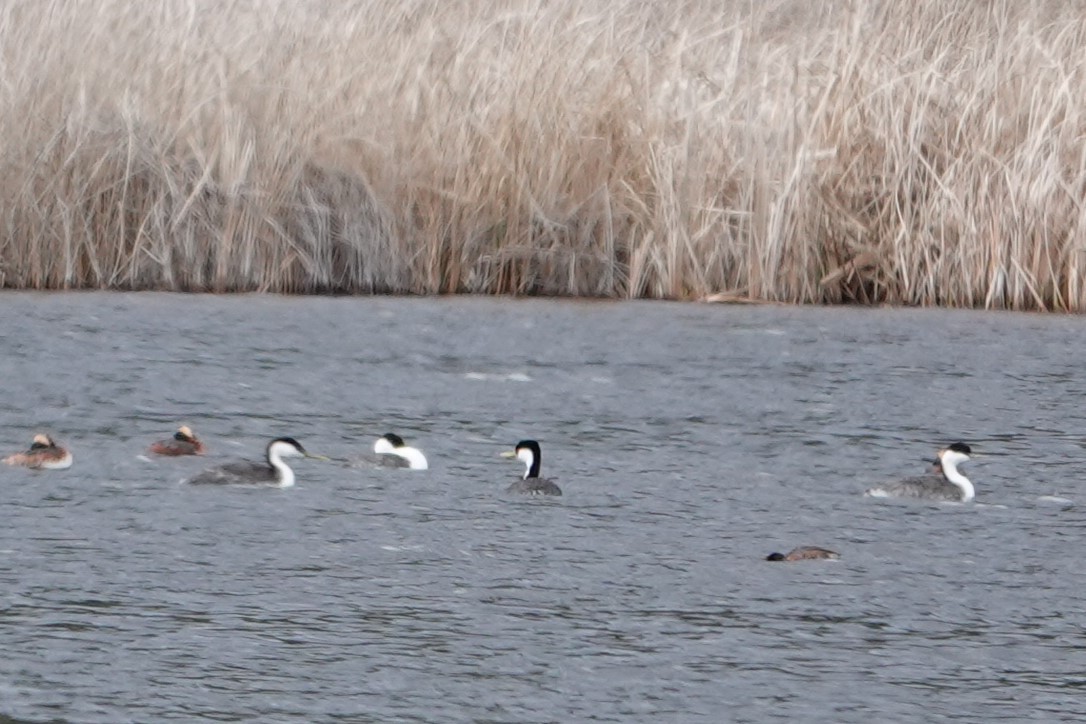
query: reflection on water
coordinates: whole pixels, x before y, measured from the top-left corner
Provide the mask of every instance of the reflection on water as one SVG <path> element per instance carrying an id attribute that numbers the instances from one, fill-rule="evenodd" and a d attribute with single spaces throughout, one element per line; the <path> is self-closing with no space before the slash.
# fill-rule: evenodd
<path id="1" fill-rule="evenodd" d="M 1084 324 L 1081 318 L 960 312 L 457 299 L 334 299 L 94 294 L 6 294 L 2 452 L 19 449 L 36 429 L 53 432 L 76 456 L 72 470 L 47 474 L 4 468 L 3 532 L 0 536 L 0 714 L 26 720 L 139 721 L 199 719 L 427 721 L 787 721 L 1074 720 L 1086 714 L 1081 698 L 1086 591 L 1077 554 L 1084 524 Z M 299 459 L 297 487 L 286 490 L 189 487 L 177 481 L 229 457 L 258 457 L 270 436 L 294 435 L 312 452 L 349 460 L 390 430 L 405 436 L 431 458 L 429 472 L 370 469 Z M 861 490 L 892 477 L 923 472 L 936 446 L 960 438 L 981 453 L 965 467 L 979 489 L 977 506 L 931 506 L 864 499 Z M 521 438 L 538 438 L 565 497 L 547 500 L 511 498 L 502 492 L 524 466 L 497 456 Z M 146 459 L 146 445 L 190 423 L 211 449 L 206 458 Z M 842 553 L 838 562 L 766 563 L 765 554 L 802 544 L 824 545 Z"/>

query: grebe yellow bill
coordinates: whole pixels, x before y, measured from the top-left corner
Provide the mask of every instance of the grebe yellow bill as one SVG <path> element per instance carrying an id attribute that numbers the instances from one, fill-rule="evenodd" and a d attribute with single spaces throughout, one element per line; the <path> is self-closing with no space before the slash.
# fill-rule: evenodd
<path id="1" fill-rule="evenodd" d="M 57 445 L 49 435 L 39 433 L 34 436 L 30 448 L 24 452 L 13 454 L 3 459 L 3 462 L 9 465 L 25 467 L 31 469 L 68 469 L 72 464 L 72 457 L 69 451 Z"/>
<path id="2" fill-rule="evenodd" d="M 293 457 L 302 457 L 327 460 L 322 456 L 309 454 L 298 441 L 290 437 L 280 437 L 269 442 L 266 449 L 265 462 L 240 461 L 209 469 L 186 481 L 191 484 L 217 484 L 268 485 L 285 488 L 295 485 L 295 476 L 293 470 L 284 462 L 284 458 Z"/>
<path id="3" fill-rule="evenodd" d="M 975 488 L 971 481 L 957 469 L 959 465 L 971 459 L 972 449 L 966 443 L 956 442 L 938 451 L 932 474 L 900 480 L 868 489 L 864 494 L 873 497 L 903 498 L 950 502 L 969 502 L 975 499 Z"/>
<path id="4" fill-rule="evenodd" d="M 840 555 L 836 552 L 831 550 L 815 546 L 803 546 L 795 548 L 786 554 L 775 552 L 768 555 L 766 561 L 783 561 L 790 562 L 806 560 L 832 560 L 839 559 Z"/>
<path id="5" fill-rule="evenodd" d="M 194 434 L 188 426 L 181 426 L 175 434 L 170 438 L 154 442 L 150 447 L 151 453 L 163 456 L 203 455 L 206 451 L 205 445 Z"/>
<path id="6" fill-rule="evenodd" d="M 515 458 L 525 463 L 526 469 L 523 478 L 508 487 L 507 492 L 531 495 L 545 495 L 558 496 L 562 495 L 561 489 L 551 480 L 540 477 L 541 463 L 541 451 L 538 442 L 534 440 L 521 440 L 513 451 L 502 452 L 502 457 Z"/>

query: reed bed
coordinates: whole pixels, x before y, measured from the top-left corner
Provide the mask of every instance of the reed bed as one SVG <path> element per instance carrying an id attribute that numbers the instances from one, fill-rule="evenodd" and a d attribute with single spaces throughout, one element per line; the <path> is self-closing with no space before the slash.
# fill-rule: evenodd
<path id="1" fill-rule="evenodd" d="M 88 288 L 307 293 L 504 293 L 831 303 L 852 302 L 1080 311 L 1086 308 L 1086 12 L 1073 0 L 932 1 L 688 0 L 679 2 L 544 0 L 159 0 L 8 0 L 0 8 L 0 285 L 6 288 Z"/>

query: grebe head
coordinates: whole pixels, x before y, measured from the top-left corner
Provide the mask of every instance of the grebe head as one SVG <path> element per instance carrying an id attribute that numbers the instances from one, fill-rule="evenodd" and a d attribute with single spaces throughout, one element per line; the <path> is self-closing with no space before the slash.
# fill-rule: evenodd
<path id="1" fill-rule="evenodd" d="M 518 443 L 513 451 L 502 453 L 503 457 L 513 457 L 525 463 L 526 467 L 523 479 L 536 478 L 540 476 L 541 460 L 541 451 L 538 442 L 534 440 L 523 440 Z"/>
<path id="2" fill-rule="evenodd" d="M 386 433 L 375 442 L 374 447 L 374 453 L 379 454 L 394 454 L 397 448 L 402 448 L 406 447 L 405 441 L 399 436 L 393 433 Z"/>
<path id="3" fill-rule="evenodd" d="M 767 561 L 782 561 L 786 560 L 786 557 L 783 553 L 775 552 L 770 554 L 766 558 Z"/>
<path id="4" fill-rule="evenodd" d="M 517 459 L 525 463 L 529 466 L 541 457 L 539 444 L 533 440 L 523 440 L 517 444 L 515 451 Z"/>
<path id="5" fill-rule="evenodd" d="M 297 440 L 291 437 L 281 437 L 272 440 L 267 447 L 267 457 L 269 462 L 273 464 L 277 460 L 287 457 L 317 457 L 311 456 Z"/>
<path id="6" fill-rule="evenodd" d="M 32 439 L 31 450 L 56 447 L 56 444 L 51 437 L 45 434 L 39 433 Z"/>
<path id="7" fill-rule="evenodd" d="M 191 429 L 187 426 L 181 426 L 174 435 L 174 439 L 183 442 L 195 443 L 196 439 Z"/>
<path id="8" fill-rule="evenodd" d="M 937 452 L 939 463 L 944 466 L 955 466 L 966 461 L 970 460 L 971 448 L 967 444 L 960 442 L 956 442 Z"/>

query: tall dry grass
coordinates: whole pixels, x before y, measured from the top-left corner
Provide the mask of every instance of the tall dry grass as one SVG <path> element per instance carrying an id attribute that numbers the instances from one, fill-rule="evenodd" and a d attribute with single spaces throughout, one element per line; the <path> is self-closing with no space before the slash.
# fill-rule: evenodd
<path id="1" fill-rule="evenodd" d="M 7 0 L 0 8 L 0 284 L 6 287 L 313 292 L 493 292 L 694 298 L 714 293 L 792 302 L 867 302 L 1083 310 L 1086 306 L 1086 13 L 1077 2 L 830 0 L 687 0 L 683 2 L 544 0 L 159 0 Z"/>

